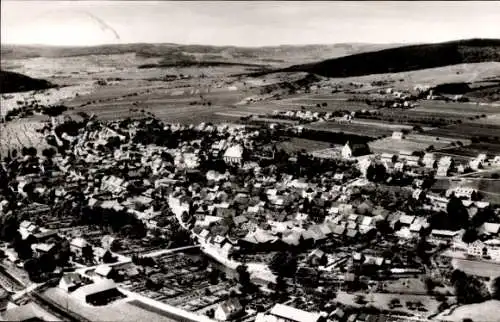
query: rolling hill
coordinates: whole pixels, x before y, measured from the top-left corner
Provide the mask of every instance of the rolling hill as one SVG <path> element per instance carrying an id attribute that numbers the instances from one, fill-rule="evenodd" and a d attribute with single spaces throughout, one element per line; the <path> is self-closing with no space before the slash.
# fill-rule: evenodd
<path id="1" fill-rule="evenodd" d="M 53 58 L 98 55 L 113 55 L 131 53 L 143 58 L 154 58 L 163 59 L 171 57 L 189 57 L 199 61 L 221 61 L 235 63 L 272 63 L 289 65 L 307 63 L 329 58 L 338 57 L 370 51 L 396 47 L 401 45 L 395 44 L 343 43 L 328 45 L 290 45 L 255 47 L 218 46 L 202 45 L 190 45 L 167 43 L 158 44 L 138 43 L 119 44 L 84 47 L 65 47 L 34 45 L 16 45 L 2 44 L 0 53 L 3 61 L 34 58 L 40 57 Z"/>
<path id="2" fill-rule="evenodd" d="M 307 72 L 328 77 L 346 77 L 359 76 L 373 74 L 380 74 L 401 72 L 439 67 L 467 63 L 496 62 L 500 62 L 500 39 L 472 39 L 433 44 L 415 45 L 386 49 L 378 51 L 368 52 L 306 64 L 296 65 L 278 71 L 280 72 Z"/>
<path id="3" fill-rule="evenodd" d="M 6 71 L 0 70 L 0 93 L 6 93 L 21 92 L 35 90 L 39 90 L 51 88 L 56 86 L 45 80 L 32 78 L 28 76 L 13 72 Z"/>

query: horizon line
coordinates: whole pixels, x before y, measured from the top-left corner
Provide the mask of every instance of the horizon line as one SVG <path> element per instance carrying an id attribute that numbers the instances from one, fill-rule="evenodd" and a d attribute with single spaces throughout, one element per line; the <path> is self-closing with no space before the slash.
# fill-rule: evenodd
<path id="1" fill-rule="evenodd" d="M 355 42 L 321 43 L 297 44 L 287 44 L 267 45 L 255 46 L 233 45 L 216 45 L 197 43 L 181 43 L 159 42 L 135 42 L 113 43 L 107 43 L 88 45 L 65 45 L 43 44 L 38 44 L 34 43 L 30 44 L 24 43 L 0 43 L 0 46 L 17 46 L 21 47 L 23 46 L 27 47 L 31 46 L 36 47 L 67 48 L 87 48 L 107 46 L 145 45 L 166 45 L 189 46 L 203 46 L 216 47 L 255 48 L 290 47 L 322 46 L 347 45 L 414 45 L 431 44 L 452 42 L 470 40 L 500 40 L 500 38 L 488 38 L 475 37 L 471 38 L 461 38 L 442 41 L 430 42 Z"/>

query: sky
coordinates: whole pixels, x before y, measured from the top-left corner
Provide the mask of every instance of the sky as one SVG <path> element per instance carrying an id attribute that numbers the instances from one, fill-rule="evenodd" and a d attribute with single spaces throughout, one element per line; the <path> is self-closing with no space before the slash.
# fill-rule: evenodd
<path id="1" fill-rule="evenodd" d="M 493 1 L 427 2 L 416 1 L 344 2 L 310 1 L 306 2 L 264 1 L 182 1 L 176 2 L 160 1 L 9 1 L 1 0 L 1 44 L 32 44 L 78 46 L 118 43 L 168 43 L 249 46 L 257 46 L 347 43 L 351 42 L 374 43 L 420 43 L 472 38 L 500 38 L 500 2 Z"/>

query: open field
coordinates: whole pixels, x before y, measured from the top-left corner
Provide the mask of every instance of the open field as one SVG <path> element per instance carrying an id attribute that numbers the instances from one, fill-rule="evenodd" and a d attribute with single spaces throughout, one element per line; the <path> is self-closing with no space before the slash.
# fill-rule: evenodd
<path id="1" fill-rule="evenodd" d="M 497 264 L 489 262 L 480 261 L 464 259 L 454 258 L 452 262 L 453 267 L 461 270 L 468 274 L 485 277 L 493 277 L 500 276 L 500 264 Z"/>
<path id="2" fill-rule="evenodd" d="M 301 151 L 305 150 L 308 152 L 330 148 L 331 144 L 327 142 L 311 140 L 307 139 L 293 137 L 286 141 L 280 142 L 277 146 L 278 149 L 283 149 L 288 153 Z"/>
<path id="3" fill-rule="evenodd" d="M 440 128 L 425 132 L 430 135 L 442 136 L 455 137 L 458 139 L 470 139 L 476 137 L 500 138 L 500 125 L 489 124 L 467 123 L 463 123 Z"/>
<path id="4" fill-rule="evenodd" d="M 475 157 L 481 153 L 485 153 L 488 155 L 493 156 L 500 155 L 500 140 L 498 144 L 492 143 L 472 143 L 468 145 L 451 149 L 446 149 L 444 152 L 455 155 L 458 155 L 468 157 Z"/>
<path id="5" fill-rule="evenodd" d="M 345 98 L 338 98 L 326 96 L 313 96 L 305 95 L 307 96 L 302 96 L 273 101 L 271 102 L 279 106 L 285 107 L 290 110 L 299 109 L 303 106 L 308 110 L 315 112 L 326 112 L 341 111 L 345 110 L 350 111 L 355 111 L 368 110 L 373 108 L 362 102 L 347 101 Z M 328 105 L 317 107 L 317 103 L 321 105 L 325 103 Z"/>
<path id="6" fill-rule="evenodd" d="M 362 76 L 343 78 L 330 78 L 331 83 L 346 83 L 351 82 L 370 83 L 374 81 L 380 81 L 382 80 L 394 83 L 389 86 L 399 89 L 410 89 L 419 84 L 435 85 L 444 83 L 465 82 L 471 82 L 485 80 L 500 76 L 500 62 L 485 62 L 483 63 L 460 64 L 443 67 L 425 69 L 413 71 L 405 72 L 382 74 L 375 74 Z"/>
<path id="7" fill-rule="evenodd" d="M 332 121 L 328 121 L 326 122 L 318 122 L 310 124 L 304 126 L 304 128 L 315 130 L 319 130 L 328 131 L 334 133 L 342 132 L 345 133 L 350 134 L 367 136 L 375 138 L 391 135 L 393 131 L 391 129 L 383 128 L 382 127 L 363 124 L 347 123 L 340 123 Z"/>
<path id="8" fill-rule="evenodd" d="M 398 151 L 425 151 L 428 147 L 433 146 L 436 150 L 450 145 L 454 140 L 450 138 L 437 137 L 433 136 L 424 135 L 416 134 L 409 134 L 403 139 L 394 139 L 390 137 L 385 138 L 370 142 L 369 144 L 370 148 L 373 152 L 380 153 L 391 153 L 395 154 L 400 152 Z"/>
<path id="9" fill-rule="evenodd" d="M 401 294 L 379 293 L 370 293 L 368 294 L 363 294 L 368 302 L 368 305 L 372 305 L 377 308 L 383 310 L 392 310 L 389 306 L 390 301 L 395 298 L 399 298 L 402 307 L 398 308 L 398 311 L 416 314 L 426 317 L 438 312 L 439 302 L 434 297 L 427 295 Z M 336 301 L 345 304 L 359 307 L 360 305 L 354 302 L 357 294 L 338 292 L 336 299 Z M 405 304 L 409 301 L 414 302 L 421 302 L 425 308 L 425 311 L 411 310 Z"/>
<path id="10" fill-rule="evenodd" d="M 466 103 L 448 102 L 438 101 L 427 100 L 419 102 L 419 107 L 415 107 L 412 111 L 421 111 L 439 115 L 442 114 L 459 115 L 470 116 L 483 114 L 488 115 L 494 114 L 500 112 L 500 107 L 496 106 L 482 104 L 470 103 Z"/>
<path id="11" fill-rule="evenodd" d="M 457 321 L 455 322 L 463 321 L 467 319 L 471 319 L 473 321 L 494 322 L 499 320 L 498 315 L 498 310 L 500 306 L 500 301 L 496 300 L 491 300 L 481 303 L 466 305 L 461 306 L 455 309 L 451 314 L 442 313 L 435 318 L 448 321 Z"/>

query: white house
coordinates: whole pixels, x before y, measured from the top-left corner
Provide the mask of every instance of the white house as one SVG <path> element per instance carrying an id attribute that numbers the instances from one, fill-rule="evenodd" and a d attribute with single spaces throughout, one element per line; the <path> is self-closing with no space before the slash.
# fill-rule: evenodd
<path id="1" fill-rule="evenodd" d="M 241 304 L 237 299 L 233 298 L 231 298 L 218 305 L 218 307 L 216 308 L 214 316 L 216 320 L 223 321 L 227 321 L 232 319 L 238 316 L 239 315 L 243 312 L 243 308 Z"/>
<path id="2" fill-rule="evenodd" d="M 422 161 L 425 167 L 428 168 L 434 168 L 434 167 L 436 163 L 435 157 L 433 153 L 425 153 Z"/>
<path id="3" fill-rule="evenodd" d="M 229 164 L 242 164 L 243 160 L 243 148 L 242 146 L 238 144 L 239 145 L 234 145 L 230 147 L 225 151 L 224 156 L 224 161 Z"/>
<path id="4" fill-rule="evenodd" d="M 403 132 L 399 131 L 394 131 L 392 134 L 392 139 L 395 139 L 400 140 L 404 139 L 404 136 Z"/>

